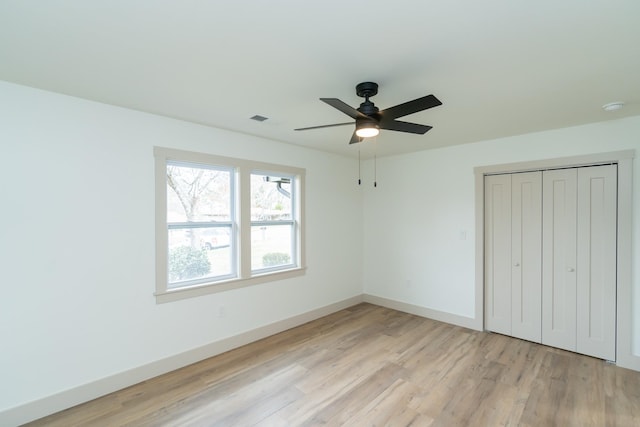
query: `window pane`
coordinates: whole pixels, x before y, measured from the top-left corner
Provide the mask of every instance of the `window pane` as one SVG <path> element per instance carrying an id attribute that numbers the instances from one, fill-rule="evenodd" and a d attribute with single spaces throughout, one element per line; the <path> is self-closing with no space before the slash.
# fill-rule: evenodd
<path id="1" fill-rule="evenodd" d="M 197 165 L 190 166 L 167 164 L 167 222 L 231 221 L 232 202 L 231 177 L 231 169 L 201 167 Z"/>
<path id="2" fill-rule="evenodd" d="M 291 184 L 293 178 L 284 176 L 275 176 L 257 173 L 251 173 L 251 221 L 258 221 L 283 220 L 292 220 Z"/>
<path id="3" fill-rule="evenodd" d="M 293 264 L 292 247 L 293 225 L 289 224 L 281 225 L 257 226 L 251 226 L 252 256 L 252 270 L 256 270 Z"/>
<path id="4" fill-rule="evenodd" d="M 185 228 L 169 229 L 168 234 L 168 267 L 169 287 L 174 288 L 195 283 L 203 279 L 232 277 L 233 272 L 231 226 L 223 227 Z"/>

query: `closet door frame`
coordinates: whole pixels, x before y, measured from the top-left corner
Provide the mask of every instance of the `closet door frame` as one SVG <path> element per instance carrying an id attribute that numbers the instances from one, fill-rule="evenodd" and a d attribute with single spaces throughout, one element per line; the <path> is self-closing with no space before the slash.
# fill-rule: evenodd
<path id="1" fill-rule="evenodd" d="M 527 162 L 483 166 L 474 168 L 475 180 L 476 253 L 475 280 L 475 315 L 473 321 L 474 329 L 484 330 L 485 320 L 484 306 L 485 290 L 484 275 L 484 176 L 489 174 L 520 172 L 572 167 L 592 166 L 602 164 L 618 164 L 617 249 L 617 273 L 616 362 L 619 366 L 640 371 L 640 355 L 633 354 L 632 317 L 632 260 L 631 256 L 632 228 L 632 169 L 635 150 L 619 151 L 550 159 Z"/>

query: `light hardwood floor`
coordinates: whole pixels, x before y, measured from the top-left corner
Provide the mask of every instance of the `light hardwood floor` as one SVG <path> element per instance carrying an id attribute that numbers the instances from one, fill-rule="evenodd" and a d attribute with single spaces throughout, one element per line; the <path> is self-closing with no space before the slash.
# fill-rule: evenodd
<path id="1" fill-rule="evenodd" d="M 470 330 L 368 304 L 361 304 L 315 321 L 28 424 L 32 426 L 316 426 L 577 426 L 640 426 L 640 372 L 623 369 L 599 360 L 500 335 Z"/>

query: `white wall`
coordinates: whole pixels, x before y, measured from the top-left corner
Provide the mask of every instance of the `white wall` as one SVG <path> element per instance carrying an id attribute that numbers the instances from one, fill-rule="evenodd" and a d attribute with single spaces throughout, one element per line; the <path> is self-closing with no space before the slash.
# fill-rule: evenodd
<path id="1" fill-rule="evenodd" d="M 206 345 L 228 337 L 361 295 L 362 193 L 354 183 L 355 160 L 249 136 L 0 82 L 0 272 L 2 292 L 0 296 L 0 412 Z M 156 304 L 154 296 L 154 145 L 263 161 L 306 168 L 307 272 L 305 276 L 166 304 Z M 218 307 L 225 306 L 226 317 L 218 318 Z"/>
<path id="2" fill-rule="evenodd" d="M 367 185 L 364 194 L 364 292 L 371 295 L 458 316 L 462 319 L 475 317 L 475 212 L 474 167 L 633 149 L 640 157 L 640 116 L 464 145 L 378 159 L 377 170 L 377 189 Z M 632 284 L 633 304 L 633 353 L 640 356 L 640 254 L 637 250 L 640 246 L 640 227 L 638 221 L 633 220 Z M 640 212 L 640 164 L 637 156 L 634 160 L 633 212 Z M 373 166 L 369 160 L 363 167 L 363 171 L 371 171 Z"/>

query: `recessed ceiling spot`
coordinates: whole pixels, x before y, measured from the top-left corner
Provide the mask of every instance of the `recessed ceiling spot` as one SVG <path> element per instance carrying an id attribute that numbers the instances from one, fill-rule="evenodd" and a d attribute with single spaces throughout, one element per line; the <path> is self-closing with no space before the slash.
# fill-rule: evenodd
<path id="1" fill-rule="evenodd" d="M 254 115 L 254 116 L 249 119 L 251 119 L 260 122 L 262 122 L 268 119 L 269 118 L 259 115 Z"/>
<path id="2" fill-rule="evenodd" d="M 615 111 L 620 109 L 623 108 L 624 104 L 624 102 L 618 102 L 620 101 L 616 102 L 612 102 L 604 105 L 601 107 L 606 111 Z"/>

